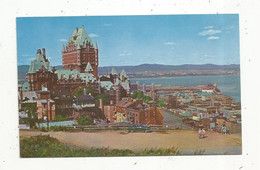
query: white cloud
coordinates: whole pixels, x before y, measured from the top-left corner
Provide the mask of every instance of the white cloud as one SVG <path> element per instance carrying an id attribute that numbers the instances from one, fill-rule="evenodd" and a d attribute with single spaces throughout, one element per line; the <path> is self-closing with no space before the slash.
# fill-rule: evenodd
<path id="1" fill-rule="evenodd" d="M 132 54 L 132 53 L 125 51 L 121 53 L 120 52 L 119 56 L 131 56 Z"/>
<path id="2" fill-rule="evenodd" d="M 67 42 L 67 40 L 63 38 L 63 39 L 58 40 L 61 42 Z"/>
<path id="3" fill-rule="evenodd" d="M 209 29 L 211 30 L 206 30 L 198 33 L 199 36 L 204 36 L 217 34 L 223 32 L 219 30 L 215 30 Z"/>
<path id="4" fill-rule="evenodd" d="M 205 54 L 205 56 L 204 54 L 202 58 L 201 56 L 201 59 L 210 58 L 215 58 L 215 56 L 213 55 L 209 55 Z"/>
<path id="5" fill-rule="evenodd" d="M 206 39 L 208 40 L 215 40 L 220 38 L 216 36 L 215 36 L 211 36 Z"/>
<path id="6" fill-rule="evenodd" d="M 20 56 L 24 57 L 33 56 L 30 54 L 23 54 Z"/>
<path id="7" fill-rule="evenodd" d="M 99 37 L 97 34 L 91 33 L 90 32 L 89 37 L 93 38 L 94 37 Z"/>
<path id="8" fill-rule="evenodd" d="M 204 29 L 213 29 L 214 26 L 205 26 Z"/>
<path id="9" fill-rule="evenodd" d="M 104 23 L 103 26 L 112 26 L 112 24 L 106 23 Z"/>
<path id="10" fill-rule="evenodd" d="M 171 46 L 177 44 L 173 42 L 164 42 L 164 45 L 168 45 Z"/>

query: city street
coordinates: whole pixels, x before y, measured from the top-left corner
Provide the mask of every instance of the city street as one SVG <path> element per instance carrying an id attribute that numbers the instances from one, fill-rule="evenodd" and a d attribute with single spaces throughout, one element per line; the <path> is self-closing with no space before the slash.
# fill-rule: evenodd
<path id="1" fill-rule="evenodd" d="M 193 129 L 189 126 L 184 124 L 183 125 L 182 118 L 178 117 L 169 111 L 167 110 L 163 110 L 163 114 L 164 120 L 163 119 L 164 125 L 166 125 L 171 126 L 175 128 L 183 129 L 187 130 L 185 129 L 191 129 L 189 130 Z"/>

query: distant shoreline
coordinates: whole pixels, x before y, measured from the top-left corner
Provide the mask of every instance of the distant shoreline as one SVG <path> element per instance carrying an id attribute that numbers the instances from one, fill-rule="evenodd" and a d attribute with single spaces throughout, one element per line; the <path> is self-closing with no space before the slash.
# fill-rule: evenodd
<path id="1" fill-rule="evenodd" d="M 176 76 L 172 77 L 174 76 L 168 77 L 164 77 L 166 76 L 160 77 L 149 77 L 145 78 L 147 77 L 133 78 L 129 78 L 130 80 L 133 79 L 141 79 L 139 80 L 148 79 L 163 79 L 178 78 L 184 78 L 188 77 L 186 78 L 191 77 L 217 77 L 224 76 L 222 77 L 226 76 L 224 77 L 233 76 L 241 76 L 239 75 L 197 75 L 193 76 Z"/>

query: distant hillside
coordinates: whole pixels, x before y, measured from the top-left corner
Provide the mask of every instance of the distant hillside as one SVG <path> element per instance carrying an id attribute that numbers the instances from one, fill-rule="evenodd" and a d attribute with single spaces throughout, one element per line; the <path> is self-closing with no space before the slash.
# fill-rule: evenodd
<path id="1" fill-rule="evenodd" d="M 240 70 L 240 64 L 222 65 L 207 64 L 199 65 L 188 64 L 180 65 L 171 65 L 151 64 L 140 64 L 142 65 L 132 66 L 117 66 L 99 67 L 98 69 L 100 74 L 105 74 L 110 73 L 113 67 L 119 72 L 124 69 L 128 73 L 130 73 L 131 77 L 135 77 L 136 74 L 133 73 L 140 72 L 160 72 L 158 71 L 163 72 L 172 71 L 177 70 L 175 71 L 182 70 L 186 71 L 193 70 L 231 70 L 239 72 Z M 29 65 L 21 65 L 19 66 L 18 67 L 18 80 L 20 81 L 24 81 L 25 79 L 26 74 L 29 68 Z M 63 68 L 60 64 L 59 66 L 55 66 L 56 69 L 63 69 Z"/>
<path id="2" fill-rule="evenodd" d="M 27 73 L 29 69 L 29 65 L 19 65 L 18 68 L 18 81 L 23 81 L 27 80 L 25 79 L 26 73 Z"/>
<path id="3" fill-rule="evenodd" d="M 142 65 L 134 66 L 113 66 L 103 67 L 99 67 L 99 73 L 105 73 L 110 72 L 113 67 L 117 70 L 121 71 L 123 69 L 128 72 L 135 72 L 154 71 L 161 71 L 180 70 L 235 70 L 239 71 L 240 70 L 240 66 L 239 64 L 223 65 L 206 64 L 200 65 L 185 64 L 183 65 L 169 65 L 151 64 L 140 64 Z"/>
<path id="4" fill-rule="evenodd" d="M 27 73 L 29 69 L 29 65 L 19 65 L 18 68 L 18 81 L 24 81 L 26 80 L 25 76 L 26 78 L 26 73 Z M 55 66 L 56 69 L 63 69 L 63 68 L 60 64 L 59 66 Z"/>

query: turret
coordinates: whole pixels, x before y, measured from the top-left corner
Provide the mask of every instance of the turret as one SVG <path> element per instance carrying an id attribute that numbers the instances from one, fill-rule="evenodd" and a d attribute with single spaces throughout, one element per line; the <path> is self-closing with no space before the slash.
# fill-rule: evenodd
<path id="1" fill-rule="evenodd" d="M 120 78 L 122 82 L 125 82 L 127 76 L 125 70 L 123 69 L 120 75 Z"/>
<path id="2" fill-rule="evenodd" d="M 53 66 L 52 71 L 54 74 L 56 70 L 55 66 Z"/>
<path id="3" fill-rule="evenodd" d="M 40 48 L 39 50 L 38 48 L 37 53 L 37 54 L 41 54 L 42 53 Z"/>
<path id="4" fill-rule="evenodd" d="M 42 54 L 45 61 L 46 63 L 48 60 L 46 57 L 46 53 L 45 48 L 42 48 Z"/>

